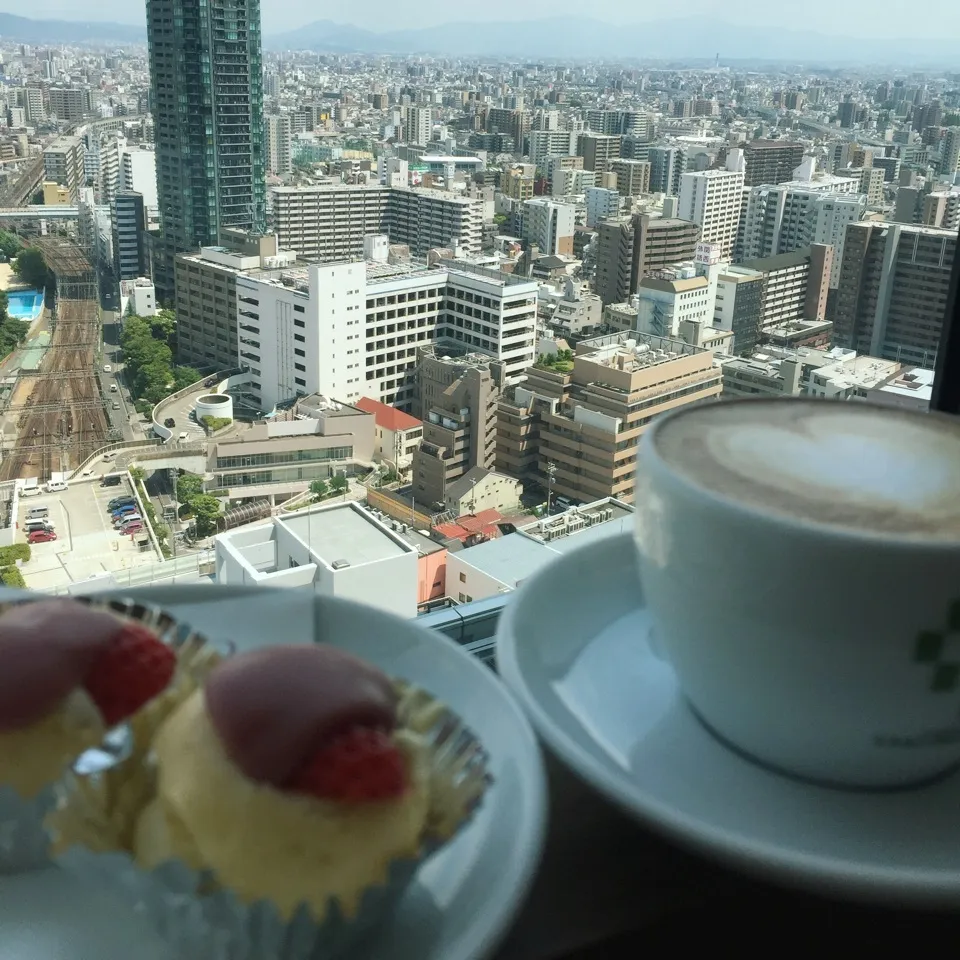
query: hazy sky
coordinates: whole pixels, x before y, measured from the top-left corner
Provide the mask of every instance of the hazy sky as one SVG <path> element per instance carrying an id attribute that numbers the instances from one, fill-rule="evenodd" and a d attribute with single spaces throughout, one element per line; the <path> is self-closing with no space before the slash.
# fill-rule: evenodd
<path id="1" fill-rule="evenodd" d="M 713 0 L 685 0 L 681 5 L 664 2 L 640 5 L 634 0 L 594 0 L 585 7 L 582 0 L 528 0 L 520 5 L 514 0 L 487 0 L 458 9 L 445 0 L 419 0 L 415 3 L 399 3 L 394 0 L 369 0 L 362 4 L 346 4 L 332 0 L 261 0 L 264 31 L 270 33 L 293 29 L 313 21 L 325 19 L 354 24 L 378 31 L 455 20 L 512 20 L 571 15 L 571 29 L 576 29 L 576 18 L 588 10 L 591 17 L 613 23 L 638 22 L 704 13 L 729 22 L 759 22 L 768 17 L 774 24 L 796 30 L 837 33 L 855 37 L 960 38 L 960 7 L 955 0 L 930 0 L 909 6 L 901 0 L 810 0 L 772 4 L 767 0 L 734 0 L 722 5 Z M 33 0 L 29 5 L 0 0 L 0 10 L 37 18 L 82 19 L 80 12 L 95 13 L 92 19 L 132 23 L 143 23 L 142 0 L 98 0 L 81 5 L 74 0 Z M 793 11 L 799 11 L 799 17 L 791 23 Z"/>

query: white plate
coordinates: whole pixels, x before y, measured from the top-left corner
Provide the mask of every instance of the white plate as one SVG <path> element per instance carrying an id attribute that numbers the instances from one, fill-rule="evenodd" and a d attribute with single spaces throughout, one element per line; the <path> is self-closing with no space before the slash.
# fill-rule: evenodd
<path id="1" fill-rule="evenodd" d="M 330 629 L 319 638 L 349 649 L 390 673 L 413 681 L 448 704 L 477 735 L 490 755 L 490 769 L 495 781 L 471 824 L 452 842 L 422 867 L 395 915 L 351 960 L 471 960 L 491 955 L 520 908 L 539 861 L 545 830 L 546 790 L 541 756 L 532 730 L 520 708 L 491 671 L 446 637 L 407 621 L 400 622 L 372 608 L 342 601 L 316 600 L 310 591 L 257 589 L 220 591 L 216 587 L 170 588 L 156 591 L 146 589 L 114 592 L 161 605 L 214 640 L 232 640 L 241 648 L 281 642 L 311 642 L 315 635 L 315 616 Z M 98 953 L 95 960 L 124 960 L 145 954 L 139 943 L 126 942 L 110 953 Z M 16 960 L 50 960 L 59 953 L 26 950 Z M 0 956 L 9 956 L 0 932 Z M 62 899 L 62 878 L 55 893 Z M 54 927 L 59 911 L 50 918 Z M 17 878 L 0 878 L 6 884 Z"/>
<path id="2" fill-rule="evenodd" d="M 501 617 L 496 643 L 499 674 L 519 697 L 545 742 L 580 776 L 642 822 L 658 828 L 687 845 L 715 855 L 749 871 L 835 895 L 932 907 L 960 908 L 960 846 L 956 842 L 960 792 L 960 774 L 927 787 L 895 792 L 856 792 L 817 787 L 767 771 L 722 745 L 699 723 L 679 693 L 672 669 L 652 651 L 647 639 L 652 624 L 644 606 L 632 537 L 628 534 L 594 542 L 562 556 L 524 584 Z M 691 582 L 690 603 L 697 603 L 696 584 Z"/>

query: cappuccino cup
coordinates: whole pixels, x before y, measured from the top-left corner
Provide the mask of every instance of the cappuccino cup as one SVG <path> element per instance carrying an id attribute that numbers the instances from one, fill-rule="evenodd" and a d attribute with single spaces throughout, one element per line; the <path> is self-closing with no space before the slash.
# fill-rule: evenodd
<path id="1" fill-rule="evenodd" d="M 683 695 L 704 724 L 728 745 L 772 768 L 822 783 L 854 787 L 894 787 L 921 783 L 960 765 L 960 419 L 851 402 L 808 399 L 740 399 L 688 407 L 657 420 L 640 440 L 636 483 L 636 533 L 643 590 L 661 653 L 673 666 Z"/>

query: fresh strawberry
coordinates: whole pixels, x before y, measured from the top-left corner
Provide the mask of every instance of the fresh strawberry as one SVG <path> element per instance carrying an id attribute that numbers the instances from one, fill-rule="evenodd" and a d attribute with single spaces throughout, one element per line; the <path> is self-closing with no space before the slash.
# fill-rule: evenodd
<path id="1" fill-rule="evenodd" d="M 147 629 L 137 624 L 126 624 L 113 641 L 97 658 L 86 677 L 84 687 L 99 709 L 107 726 L 111 727 L 130 716 L 165 689 L 173 676 L 176 664 L 176 657 L 173 650 Z"/>
<path id="2" fill-rule="evenodd" d="M 391 799 L 402 794 L 406 786 L 406 771 L 403 755 L 387 731 L 375 728 L 356 726 L 340 734 L 316 752 L 302 768 L 289 785 L 290 790 L 306 793 L 318 798 L 353 803 Z"/>

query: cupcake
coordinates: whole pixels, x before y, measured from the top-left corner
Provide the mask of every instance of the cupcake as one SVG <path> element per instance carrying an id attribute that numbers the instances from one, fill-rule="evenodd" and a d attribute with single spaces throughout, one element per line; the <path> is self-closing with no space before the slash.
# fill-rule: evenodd
<path id="1" fill-rule="evenodd" d="M 249 905 L 266 899 L 286 921 L 305 906 L 316 924 L 322 923 L 334 902 L 343 918 L 356 917 L 365 891 L 387 883 L 392 863 L 421 857 L 440 805 L 469 805 L 468 792 L 479 790 L 475 783 L 465 791 L 437 789 L 434 745 L 427 733 L 430 723 L 412 722 L 404 690 L 372 666 L 334 647 L 289 645 L 256 650 L 229 658 L 212 670 L 205 682 L 161 726 L 153 743 L 157 794 L 137 818 L 132 852 L 145 869 L 173 858 L 212 874 L 216 882 Z M 458 807 L 446 825 L 463 822 L 463 810 Z"/>
<path id="2" fill-rule="evenodd" d="M 23 799 L 30 800 L 57 781 L 66 768 L 86 750 L 101 743 L 107 730 L 127 719 L 164 691 L 176 671 L 176 654 L 151 631 L 137 623 L 122 620 L 103 610 L 85 609 L 73 601 L 50 600 L 12 604 L 0 617 L 0 786 L 9 786 Z"/>

